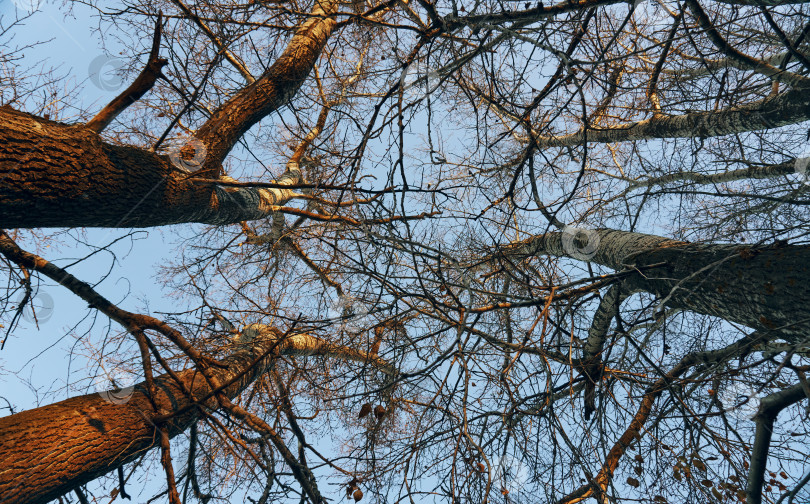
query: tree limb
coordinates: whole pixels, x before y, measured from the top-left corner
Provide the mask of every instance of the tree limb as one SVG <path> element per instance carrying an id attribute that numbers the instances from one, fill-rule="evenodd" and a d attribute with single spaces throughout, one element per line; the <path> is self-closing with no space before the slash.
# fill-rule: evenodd
<path id="1" fill-rule="evenodd" d="M 715 316 L 763 331 L 776 331 L 789 339 L 804 338 L 810 329 L 810 317 L 804 308 L 810 301 L 810 272 L 806 266 L 810 261 L 810 246 L 782 244 L 764 245 L 720 244 L 694 244 L 653 235 L 607 229 L 587 231 L 588 243 L 581 243 L 579 237 L 565 237 L 566 233 L 550 232 L 510 245 L 498 253 L 518 258 L 540 255 L 568 257 L 593 262 L 618 271 L 635 271 L 624 279 L 628 287 L 653 293 L 668 306 Z M 640 272 L 638 266 L 662 265 Z M 592 252 L 583 257 L 581 250 Z"/>
<path id="2" fill-rule="evenodd" d="M 746 504 L 761 504 L 767 461 L 775 420 L 782 410 L 806 398 L 803 384 L 800 383 L 770 395 L 761 400 L 759 409 L 754 418 L 756 425 L 754 445 L 752 451 L 746 493 Z"/>
<path id="3" fill-rule="evenodd" d="M 162 22 L 162 11 L 157 17 L 151 50 L 146 65 L 134 82 L 105 107 L 92 119 L 86 123 L 85 127 L 97 133 L 102 131 L 123 111 L 138 100 L 153 87 L 158 78 L 162 76 L 161 70 L 169 61 L 159 57 Z"/>

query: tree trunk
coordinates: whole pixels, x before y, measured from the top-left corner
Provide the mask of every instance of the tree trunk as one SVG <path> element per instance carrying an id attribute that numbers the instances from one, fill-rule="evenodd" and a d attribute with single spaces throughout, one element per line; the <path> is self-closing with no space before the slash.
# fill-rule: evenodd
<path id="1" fill-rule="evenodd" d="M 764 332 L 775 331 L 786 337 L 805 338 L 810 330 L 810 246 L 781 244 L 768 245 L 694 244 L 646 234 L 602 229 L 583 233 L 573 238 L 562 233 L 548 233 L 513 246 L 511 252 L 521 254 L 545 254 L 586 259 L 616 270 L 636 269 L 623 281 L 629 290 L 641 290 L 655 294 L 668 306 L 714 316 Z"/>
<path id="2" fill-rule="evenodd" d="M 67 125 L 15 111 L 8 107 L 0 107 L 0 228 L 73 227 L 146 227 L 182 223 L 226 224 L 265 218 L 290 198 L 281 197 L 278 190 L 231 188 L 189 182 L 189 173 L 173 165 L 168 158 L 142 149 L 105 143 L 96 132 L 83 125 Z M 253 125 L 288 102 L 299 89 L 313 68 L 336 25 L 333 15 L 338 3 L 328 0 L 314 6 L 310 16 L 300 25 L 282 54 L 259 79 L 237 93 L 216 110 L 194 136 L 206 148 L 196 176 L 218 177 L 224 160 L 232 148 Z"/>
<path id="3" fill-rule="evenodd" d="M 141 456 L 144 452 L 159 444 L 153 420 L 158 416 L 148 397 L 145 383 L 139 383 L 132 392 L 115 395 L 100 393 L 78 396 L 60 402 L 0 418 L 0 500 L 3 504 L 46 503 Z M 284 337 L 275 329 L 255 325 L 244 331 L 234 353 L 224 360 L 228 368 L 211 370 L 222 385 L 237 379 L 223 391 L 232 399 L 267 370 L 275 355 L 329 355 L 343 359 L 368 362 L 389 375 L 394 370 L 378 357 L 344 347 L 339 347 L 305 334 Z M 163 375 L 154 379 L 160 395 L 155 400 L 159 410 L 172 415 L 168 423 L 170 437 L 182 433 L 200 418 L 199 407 L 217 409 L 216 399 L 209 399 L 200 406 L 187 396 L 170 375 Z M 199 400 L 212 391 L 202 375 L 194 368 L 177 373 L 185 387 Z M 258 362 L 259 358 L 272 351 Z"/>
<path id="4" fill-rule="evenodd" d="M 272 213 L 274 205 L 283 205 L 293 194 L 287 190 L 283 196 L 277 189 L 226 188 L 212 184 L 193 183 L 188 180 L 189 174 L 175 167 L 167 157 L 133 147 L 113 145 L 103 142 L 98 134 L 79 125 L 67 125 L 43 119 L 5 107 L 0 107 L 0 228 L 73 227 L 148 227 L 190 222 L 213 224 L 225 224 L 262 218 Z"/>

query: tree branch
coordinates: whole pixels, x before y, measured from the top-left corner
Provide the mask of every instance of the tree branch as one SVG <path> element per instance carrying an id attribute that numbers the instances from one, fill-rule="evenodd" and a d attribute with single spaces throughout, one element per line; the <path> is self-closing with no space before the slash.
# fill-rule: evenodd
<path id="1" fill-rule="evenodd" d="M 587 142 L 610 143 L 658 138 L 676 138 L 713 137 L 790 125 L 810 119 L 810 94 L 803 88 L 790 90 L 768 98 L 747 104 L 716 111 L 703 111 L 665 117 L 655 116 L 649 119 L 588 129 L 587 134 Z M 581 131 L 563 135 L 537 135 L 536 140 L 539 148 L 573 146 L 582 144 L 586 137 L 585 132 Z"/>
<path id="2" fill-rule="evenodd" d="M 243 62 L 238 59 L 235 55 L 228 50 L 222 42 L 199 16 L 195 14 L 180 0 L 171 0 L 183 13 L 186 17 L 194 22 L 208 37 L 211 41 L 223 55 L 228 62 L 244 77 L 248 84 L 255 82 L 255 78 L 245 66 Z"/>
<path id="3" fill-rule="evenodd" d="M 288 102 L 295 94 L 313 69 L 320 54 L 336 25 L 333 15 L 337 7 L 336 0 L 317 1 L 307 20 L 303 22 L 282 54 L 255 82 L 240 91 L 217 109 L 194 135 L 206 145 L 207 155 L 201 170 L 217 172 L 228 153 L 244 134 L 256 123 Z"/>
<path id="4" fill-rule="evenodd" d="M 764 477 L 767 466 L 767 461 L 775 420 L 782 410 L 806 398 L 803 384 L 800 383 L 770 395 L 761 400 L 759 409 L 754 418 L 756 425 L 754 445 L 752 451 L 746 493 L 746 504 L 762 504 L 762 491 L 765 479 Z"/>
<path id="5" fill-rule="evenodd" d="M 593 317 L 586 342 L 583 349 L 582 367 L 586 380 L 584 398 L 584 415 L 586 420 L 590 419 L 590 414 L 596 410 L 595 399 L 596 389 L 601 380 L 604 366 L 602 355 L 608 331 L 612 320 L 618 312 L 620 305 L 635 292 L 627 290 L 621 282 L 610 287 L 602 299 Z"/>
<path id="6" fill-rule="evenodd" d="M 169 61 L 159 57 L 162 22 L 162 11 L 156 20 L 152 46 L 146 65 L 142 71 L 132 84 L 112 101 L 92 119 L 86 123 L 85 127 L 97 133 L 102 131 L 123 111 L 138 100 L 153 87 L 158 78 L 162 76 L 161 70 Z"/>
<path id="7" fill-rule="evenodd" d="M 685 0 L 687 4 L 698 22 L 714 45 L 730 59 L 736 61 L 744 67 L 766 76 L 775 81 L 784 83 L 793 87 L 806 88 L 810 82 L 810 79 L 794 73 L 777 68 L 762 60 L 751 57 L 737 50 L 722 37 L 700 5 L 697 0 Z"/>
<path id="8" fill-rule="evenodd" d="M 709 351 L 694 352 L 684 356 L 678 364 L 649 387 L 641 398 L 641 402 L 629 426 L 614 444 L 606 457 L 598 474 L 594 479 L 597 488 L 603 492 L 607 489 L 615 471 L 621 459 L 633 441 L 642 437 L 645 423 L 648 419 L 655 401 L 662 393 L 669 389 L 674 379 L 678 378 L 690 368 L 696 365 L 704 366 L 746 353 L 756 345 L 769 339 L 766 334 L 755 332 L 721 349 Z M 557 501 L 557 504 L 572 504 L 580 502 L 595 494 L 594 484 L 589 484 L 584 485 Z"/>

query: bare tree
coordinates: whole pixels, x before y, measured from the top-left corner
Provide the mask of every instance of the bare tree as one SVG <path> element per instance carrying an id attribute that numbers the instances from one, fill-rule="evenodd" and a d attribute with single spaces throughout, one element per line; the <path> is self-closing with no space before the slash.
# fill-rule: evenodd
<path id="1" fill-rule="evenodd" d="M 137 371 L 138 383 L 0 417 L 0 501 L 20 503 L 126 494 L 128 474 L 163 472 L 169 502 L 227 500 L 324 502 L 337 498 L 463 502 L 798 502 L 810 494 L 805 399 L 810 398 L 810 269 L 807 122 L 810 118 L 810 17 L 805 2 L 744 0 L 624 3 L 612 0 L 544 2 L 234 2 L 126 1 L 116 10 L 90 0 L 103 26 L 142 38 L 126 74 L 129 86 L 103 109 L 80 111 L 38 103 L 12 40 L 6 40 L 0 119 L 0 253 L 4 259 L 3 321 L 12 342 L 37 277 L 50 279 L 120 326 L 115 342 L 135 341 L 125 358 Z M 45 252 L 27 250 L 49 237 L 42 228 L 148 228 L 168 225 L 186 234 L 182 254 L 166 260 L 161 277 L 180 294 L 176 312 L 161 319 L 119 306 Z M 99 359 L 111 353 L 93 328 L 85 339 L 100 342 Z"/>

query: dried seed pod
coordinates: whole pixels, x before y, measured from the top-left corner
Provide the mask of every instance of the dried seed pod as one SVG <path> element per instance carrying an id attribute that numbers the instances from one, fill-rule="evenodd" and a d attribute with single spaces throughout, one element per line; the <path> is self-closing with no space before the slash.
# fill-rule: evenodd
<path id="1" fill-rule="evenodd" d="M 383 418 L 386 413 L 386 411 L 385 407 L 381 405 L 377 405 L 374 409 L 374 413 L 376 418 L 380 420 Z"/>
<path id="2" fill-rule="evenodd" d="M 358 489 L 357 484 L 358 484 L 358 480 L 357 478 L 353 478 L 347 485 L 346 490 L 346 497 L 347 499 L 352 497 L 354 491 Z"/>

